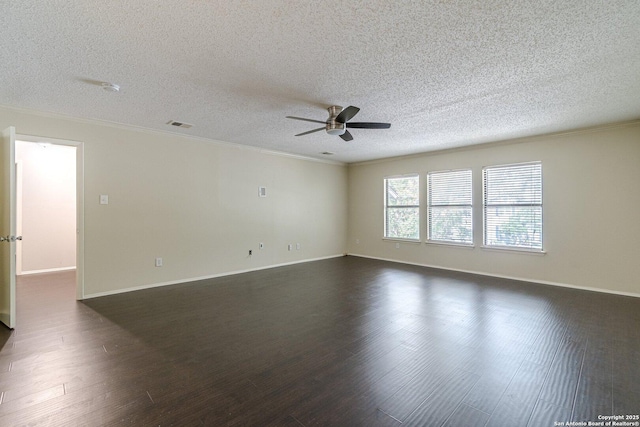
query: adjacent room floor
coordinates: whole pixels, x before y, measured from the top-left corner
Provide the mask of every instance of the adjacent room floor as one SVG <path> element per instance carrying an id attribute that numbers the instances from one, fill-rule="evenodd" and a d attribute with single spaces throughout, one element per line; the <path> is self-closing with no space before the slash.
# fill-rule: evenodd
<path id="1" fill-rule="evenodd" d="M 640 299 L 457 273 L 353 257 L 343 257 L 76 302 L 72 272 L 19 278 L 17 330 L 0 329 L 0 425 L 97 426 L 101 425 L 324 426 L 553 426 L 555 422 L 598 421 L 598 415 L 640 414 Z"/>

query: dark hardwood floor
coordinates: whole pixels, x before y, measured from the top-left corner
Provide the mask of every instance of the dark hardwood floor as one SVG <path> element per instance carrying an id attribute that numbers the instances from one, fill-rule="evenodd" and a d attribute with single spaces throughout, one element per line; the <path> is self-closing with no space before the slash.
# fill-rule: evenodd
<path id="1" fill-rule="evenodd" d="M 553 426 L 555 422 L 598 421 L 598 415 L 640 414 L 640 299 L 450 272 L 353 257 L 345 257 L 75 302 L 72 273 L 20 277 L 18 287 L 18 314 L 16 331 L 0 328 L 0 426 L 93 426 L 108 425 L 163 426 L 472 426 Z"/>

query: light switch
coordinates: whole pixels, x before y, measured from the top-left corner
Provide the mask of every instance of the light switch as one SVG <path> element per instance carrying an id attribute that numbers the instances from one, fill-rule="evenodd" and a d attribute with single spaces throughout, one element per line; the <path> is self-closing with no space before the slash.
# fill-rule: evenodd
<path id="1" fill-rule="evenodd" d="M 109 196 L 107 195 L 100 195 L 100 204 L 103 205 L 108 205 L 109 201 Z"/>

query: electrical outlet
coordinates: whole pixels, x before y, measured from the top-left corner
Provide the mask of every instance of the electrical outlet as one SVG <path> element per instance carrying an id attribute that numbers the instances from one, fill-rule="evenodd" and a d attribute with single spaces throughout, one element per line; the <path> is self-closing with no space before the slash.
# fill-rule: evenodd
<path id="1" fill-rule="evenodd" d="M 292 244 L 288 244 L 288 251 L 291 251 L 293 246 Z"/>
<path id="2" fill-rule="evenodd" d="M 249 250 L 249 256 L 253 255 L 252 254 L 252 250 Z"/>
<path id="3" fill-rule="evenodd" d="M 159 257 L 155 258 L 155 266 L 158 267 L 162 267 L 163 265 L 163 258 Z"/>
<path id="4" fill-rule="evenodd" d="M 400 248 L 400 244 L 398 243 L 396 243 L 395 246 L 396 249 L 399 249 Z"/>
<path id="5" fill-rule="evenodd" d="M 301 245 L 302 244 L 298 243 L 296 245 L 296 250 L 300 250 L 301 249 Z"/>
<path id="6" fill-rule="evenodd" d="M 259 248 L 260 250 L 264 249 L 264 243 L 259 243 Z"/>

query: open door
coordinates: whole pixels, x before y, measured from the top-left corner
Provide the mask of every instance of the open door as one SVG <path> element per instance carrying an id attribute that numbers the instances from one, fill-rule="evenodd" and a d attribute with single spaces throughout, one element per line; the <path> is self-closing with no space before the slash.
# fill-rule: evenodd
<path id="1" fill-rule="evenodd" d="M 15 160 L 15 129 L 11 127 L 3 131 L 2 140 L 2 146 L 0 150 L 0 167 L 2 171 L 0 175 L 0 202 L 1 206 L 0 213 L 0 321 L 13 330 L 15 326 L 16 316 L 16 240 L 21 240 L 20 236 L 16 237 L 16 213 Z"/>

